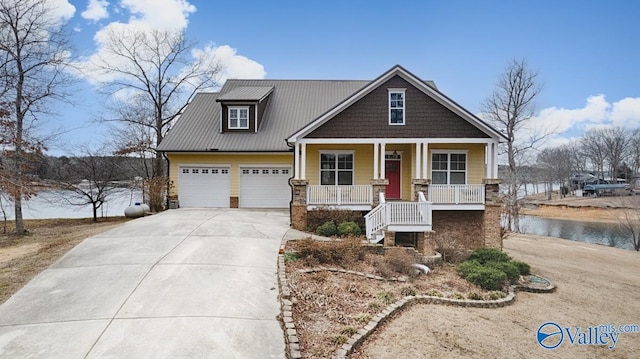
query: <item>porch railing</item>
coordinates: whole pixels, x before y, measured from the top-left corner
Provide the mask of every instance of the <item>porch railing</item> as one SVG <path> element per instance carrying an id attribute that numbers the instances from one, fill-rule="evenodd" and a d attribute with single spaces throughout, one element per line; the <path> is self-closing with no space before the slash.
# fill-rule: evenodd
<path id="1" fill-rule="evenodd" d="M 428 201 L 437 204 L 485 204 L 485 189 L 483 184 L 450 185 L 434 184 L 428 186 Z"/>
<path id="2" fill-rule="evenodd" d="M 380 204 L 365 216 L 366 232 L 366 236 L 370 239 L 377 233 L 390 226 L 430 226 L 432 223 L 432 214 L 431 203 L 426 200 L 423 192 L 418 192 L 419 198 L 418 202 L 386 202 L 383 193 L 380 193 Z"/>
<path id="3" fill-rule="evenodd" d="M 307 188 L 307 204 L 312 205 L 325 205 L 329 206 L 352 205 L 369 205 L 372 203 L 373 191 L 372 186 L 368 185 L 309 185 Z"/>

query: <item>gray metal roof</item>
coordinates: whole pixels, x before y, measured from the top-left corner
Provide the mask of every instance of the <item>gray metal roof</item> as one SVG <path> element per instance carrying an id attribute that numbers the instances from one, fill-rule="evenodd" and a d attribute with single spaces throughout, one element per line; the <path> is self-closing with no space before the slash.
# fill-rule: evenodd
<path id="1" fill-rule="evenodd" d="M 234 89 L 226 93 L 220 95 L 217 100 L 218 102 L 235 100 L 236 101 L 259 101 L 263 99 L 273 90 L 273 86 L 242 86 Z"/>
<path id="2" fill-rule="evenodd" d="M 285 140 L 289 135 L 299 130 L 369 83 L 369 81 L 327 80 L 237 80 L 229 79 L 219 93 L 199 93 L 194 98 L 158 147 L 159 151 L 173 152 L 182 151 L 189 152 L 210 151 L 214 149 L 221 151 L 289 151 Z M 221 106 L 217 99 L 224 98 L 235 90 L 239 93 L 257 92 L 256 88 L 273 87 L 258 133 L 220 133 Z"/>

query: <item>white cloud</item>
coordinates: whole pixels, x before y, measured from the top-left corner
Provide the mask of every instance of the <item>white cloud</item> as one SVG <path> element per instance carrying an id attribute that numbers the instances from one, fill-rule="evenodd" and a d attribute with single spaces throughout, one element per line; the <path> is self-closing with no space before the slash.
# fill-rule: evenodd
<path id="1" fill-rule="evenodd" d="M 107 0 L 89 0 L 86 10 L 81 13 L 81 16 L 86 19 L 95 22 L 109 17 L 109 14 L 107 10 L 109 3 Z"/>
<path id="2" fill-rule="evenodd" d="M 137 33 L 148 33 L 153 30 L 182 31 L 187 28 L 189 15 L 196 11 L 195 7 L 185 0 L 121 0 L 118 5 L 120 6 L 110 9 L 128 22 L 113 21 L 107 24 L 95 33 L 94 40 L 96 47 L 95 52 L 79 60 L 76 64 L 76 68 L 82 69 L 82 76 L 88 81 L 95 85 L 116 79 L 117 73 L 101 71 L 98 64 L 107 63 L 114 67 L 125 68 L 131 64 L 112 54 L 105 45 L 109 42 L 110 34 L 115 33 L 124 35 L 123 42 L 127 43 L 129 37 Z M 217 46 L 209 44 L 201 48 L 193 49 L 190 54 L 194 59 L 203 58 L 220 65 L 222 69 L 217 79 L 221 85 L 227 78 L 265 78 L 265 72 L 264 67 L 255 61 L 238 54 L 236 49 L 228 45 Z M 100 4 L 104 0 L 97 0 Z M 174 68 L 177 72 L 181 69 Z"/>
<path id="3" fill-rule="evenodd" d="M 233 48 L 228 45 L 215 46 L 209 45 L 202 49 L 196 49 L 192 52 L 194 57 L 203 57 L 217 62 L 222 64 L 223 68 L 219 82 L 221 83 L 230 78 L 253 79 L 261 79 L 265 77 L 266 73 L 263 66 L 257 62 L 246 57 L 237 54 L 237 49 Z"/>
<path id="4" fill-rule="evenodd" d="M 196 7 L 185 0 L 122 0 L 120 3 L 121 7 L 130 12 L 131 16 L 129 20 L 129 24 L 141 23 L 151 28 L 165 30 L 175 30 L 187 28 L 189 14 L 196 12 Z"/>
<path id="5" fill-rule="evenodd" d="M 74 5 L 73 5 L 67 0 L 47 0 L 44 4 L 47 10 L 45 14 L 44 14 L 48 21 L 56 25 L 61 25 L 65 23 L 74 16 L 76 10 Z"/>
<path id="6" fill-rule="evenodd" d="M 536 116 L 532 118 L 532 123 L 537 128 L 544 128 L 553 130 L 555 133 L 547 138 L 541 148 L 546 147 L 551 147 L 563 144 L 580 137 L 584 130 L 595 128 L 603 128 L 613 126 L 618 126 L 632 129 L 640 127 L 640 98 L 627 98 L 611 103 L 606 100 L 604 94 L 588 97 L 585 106 L 581 108 L 573 109 L 558 108 L 552 107 L 541 110 Z"/>
<path id="7" fill-rule="evenodd" d="M 632 128 L 638 127 L 640 124 L 640 98 L 626 98 L 619 101 L 615 102 L 609 116 L 613 124 L 617 126 Z"/>
<path id="8" fill-rule="evenodd" d="M 552 107 L 541 110 L 537 115 L 533 117 L 531 121 L 536 127 L 541 128 L 551 129 L 555 132 L 562 133 L 581 123 L 598 123 L 606 121 L 608 117 L 608 111 L 611 105 L 606 100 L 604 95 L 588 96 L 586 104 L 583 108 L 575 109 L 569 109 Z"/>

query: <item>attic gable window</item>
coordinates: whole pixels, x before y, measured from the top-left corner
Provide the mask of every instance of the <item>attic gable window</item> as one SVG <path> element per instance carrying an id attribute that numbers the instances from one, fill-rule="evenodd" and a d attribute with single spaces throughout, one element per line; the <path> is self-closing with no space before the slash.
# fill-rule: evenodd
<path id="1" fill-rule="evenodd" d="M 228 107 L 228 129 L 249 129 L 249 106 L 243 107 Z"/>
<path id="2" fill-rule="evenodd" d="M 389 97 L 389 125 L 405 125 L 405 89 L 388 89 Z"/>

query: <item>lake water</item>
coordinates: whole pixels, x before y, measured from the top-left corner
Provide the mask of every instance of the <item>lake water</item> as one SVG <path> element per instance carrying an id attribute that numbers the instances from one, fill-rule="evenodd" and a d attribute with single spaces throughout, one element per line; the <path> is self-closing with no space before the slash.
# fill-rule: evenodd
<path id="1" fill-rule="evenodd" d="M 23 200 L 23 219 L 73 218 L 91 218 L 93 214 L 91 205 L 75 206 L 68 203 L 62 198 L 73 198 L 73 193 L 69 191 L 41 191 L 35 196 L 28 200 Z M 125 208 L 135 203 L 142 201 L 142 192 L 137 189 L 129 189 L 119 188 L 112 191 L 103 205 L 98 210 L 98 217 L 117 216 L 123 216 Z M 2 205 L 8 220 L 14 220 L 14 208 L 12 203 L 8 203 L 3 201 Z"/>
<path id="2" fill-rule="evenodd" d="M 626 249 L 634 249 L 628 239 L 628 235 L 622 230 L 618 224 L 612 223 L 603 223 L 553 219 L 531 216 L 520 216 L 520 222 L 521 232 L 525 233 L 566 239 Z"/>

